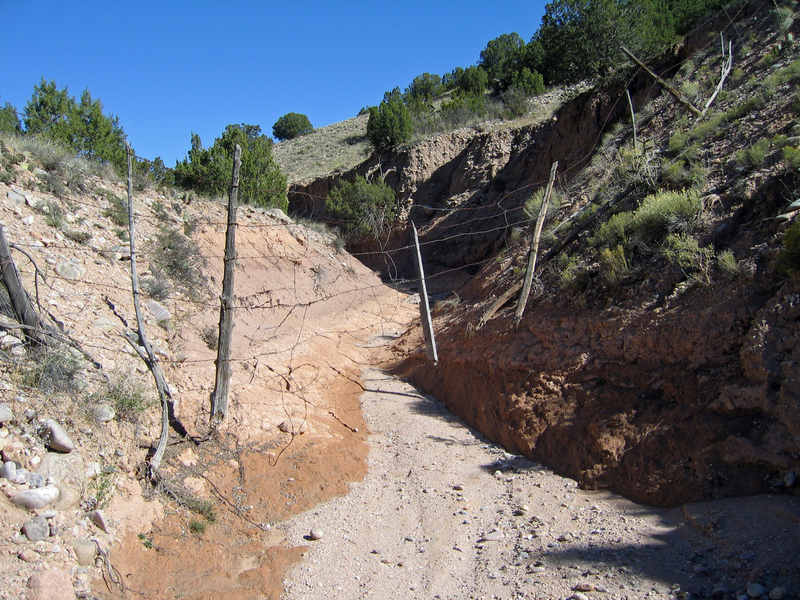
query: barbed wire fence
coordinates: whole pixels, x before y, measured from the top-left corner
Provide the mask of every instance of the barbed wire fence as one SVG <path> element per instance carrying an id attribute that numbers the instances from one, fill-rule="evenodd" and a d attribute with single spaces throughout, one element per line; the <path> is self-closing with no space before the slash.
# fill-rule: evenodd
<path id="1" fill-rule="evenodd" d="M 344 300 L 343 316 L 356 307 L 365 311 L 363 298 L 370 297 L 374 300 L 374 314 L 381 327 L 401 324 L 397 319 L 398 306 L 382 306 L 379 297 L 383 283 L 356 285 L 331 293 L 323 291 L 318 298 L 301 297 L 296 278 L 310 276 L 301 270 L 298 257 L 314 255 L 308 242 L 301 253 L 277 246 L 268 251 L 235 253 L 234 258 L 239 269 L 247 269 L 255 265 L 276 267 L 287 260 L 294 261 L 293 270 L 294 285 L 274 286 L 240 297 L 232 293 L 226 304 L 232 313 L 239 311 L 269 314 L 256 328 L 243 336 L 249 342 L 246 350 L 239 349 L 233 358 L 221 356 L 185 358 L 182 362 L 211 367 L 236 363 L 250 365 L 250 385 L 258 381 L 267 389 L 279 394 L 283 403 L 289 395 L 298 398 L 304 407 L 314 406 L 307 393 L 323 375 L 319 366 L 305 361 L 294 364 L 301 346 L 319 338 L 329 338 L 341 343 L 344 337 L 361 343 L 360 335 L 369 333 L 371 326 L 352 328 L 341 327 L 320 331 L 310 330 L 305 326 L 310 314 L 321 303 Z M 436 235 L 426 239 L 425 231 L 420 235 L 419 246 L 423 248 L 472 237 L 506 233 L 516 227 L 531 227 L 532 223 L 520 208 L 519 199 L 546 185 L 549 180 L 536 180 L 504 193 L 494 202 L 479 206 L 433 207 L 437 213 L 457 217 L 436 222 Z M 196 225 L 216 230 L 227 228 L 268 231 L 272 229 L 291 229 L 294 225 L 279 221 L 259 222 L 245 215 L 245 220 L 205 218 L 196 219 Z M 81 281 L 113 306 L 112 295 L 132 292 L 124 283 L 99 276 Z M 219 310 L 220 304 L 204 297 L 168 294 L 164 301 L 182 302 L 208 314 Z M 477 270 L 497 260 L 491 256 L 430 273 L 427 279 L 434 280 L 468 269 Z M 598 128 L 600 132 L 585 155 L 571 161 L 558 175 L 564 181 L 596 151 L 608 121 Z M 351 254 L 356 260 L 381 254 L 390 257 L 417 250 L 415 244 L 409 243 L 376 252 L 365 251 Z M 85 334 L 77 342 L 88 351 L 115 353 L 121 350 Z M 108 200 L 96 196 L 81 199 L 81 209 L 99 214 L 108 208 Z M 46 248 L 56 251 L 74 251 L 79 244 L 62 239 L 49 243 Z M 197 256 L 201 260 L 222 263 L 233 260 L 230 254 L 213 252 Z M 153 227 L 164 226 L 163 219 L 147 214 L 131 215 L 133 221 L 146 222 Z M 205 385 L 183 385 L 179 391 L 188 394 L 202 394 L 208 391 Z M 18 240 L 11 247 L 29 251 L 42 247 L 37 243 Z M 41 275 L 37 267 L 33 270 L 20 269 L 38 284 Z M 78 301 L 77 311 L 91 308 L 92 298 L 88 297 Z M 285 347 L 269 342 L 279 338 L 292 340 Z M 44 289 L 58 293 L 51 281 L 43 281 Z M 155 349 L 151 361 L 160 362 Z M 626 100 L 624 93 L 612 105 Z M 638 71 L 628 80 L 628 86 L 638 75 Z M 306 194 L 312 199 L 321 200 L 325 198 Z M 337 261 L 337 256 L 331 250 L 331 260 Z M 607 110 L 607 120 L 615 111 Z M 146 161 L 131 152 L 131 157 Z M 219 340 L 226 335 L 220 329 Z M 284 363 L 281 368 L 272 365 Z"/>

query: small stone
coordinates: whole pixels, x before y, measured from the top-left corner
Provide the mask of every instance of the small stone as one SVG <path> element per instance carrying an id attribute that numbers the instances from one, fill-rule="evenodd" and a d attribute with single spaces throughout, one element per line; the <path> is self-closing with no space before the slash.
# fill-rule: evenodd
<path id="1" fill-rule="evenodd" d="M 769 596 L 769 600 L 783 600 L 786 596 L 786 592 L 787 592 L 786 588 L 782 587 L 775 587 L 770 591 Z"/>
<path id="2" fill-rule="evenodd" d="M 43 487 L 47 484 L 46 478 L 36 473 L 32 472 L 27 475 L 28 483 L 31 489 L 35 489 Z M 37 456 L 33 458 L 38 458 Z"/>
<path id="3" fill-rule="evenodd" d="M 27 469 L 20 468 L 16 469 L 13 479 L 12 477 L 11 480 L 14 484 L 22 485 L 28 483 L 30 473 Z"/>
<path id="4" fill-rule="evenodd" d="M 322 538 L 324 534 L 324 531 L 320 528 L 316 527 L 312 527 L 309 533 L 309 537 L 313 540 L 318 540 Z"/>
<path id="5" fill-rule="evenodd" d="M 583 593 L 579 592 L 577 592 L 571 596 L 571 600 L 589 600 L 589 597 Z"/>
<path id="6" fill-rule="evenodd" d="M 46 518 L 40 517 L 35 517 L 23 523 L 22 530 L 26 537 L 31 541 L 38 541 L 47 539 L 50 534 L 50 529 Z"/>
<path id="7" fill-rule="evenodd" d="M 21 339 L 15 336 L 8 334 L 3 337 L 0 341 L 0 349 L 7 351 L 13 351 L 13 349 L 17 347 L 21 347 L 23 343 Z"/>
<path id="8" fill-rule="evenodd" d="M 653 586 L 653 590 L 657 592 L 659 594 L 665 595 L 669 594 L 673 591 L 672 590 L 669 586 L 662 584 L 657 584 Z"/>
<path id="9" fill-rule="evenodd" d="M 278 425 L 278 429 L 282 432 L 287 433 L 291 431 L 291 427 L 287 421 L 283 421 Z"/>
<path id="10" fill-rule="evenodd" d="M 17 467 L 16 463 L 12 461 L 7 461 L 3 463 L 1 473 L 3 478 L 10 480 L 14 480 L 16 475 Z"/>
<path id="11" fill-rule="evenodd" d="M 592 583 L 584 582 L 583 583 L 579 583 L 573 586 L 572 590 L 579 592 L 590 592 L 595 590 L 595 586 Z"/>
<path id="12" fill-rule="evenodd" d="M 39 557 L 39 554 L 31 548 L 25 548 L 20 550 L 17 554 L 18 558 L 23 561 L 29 563 L 36 561 Z"/>
<path id="13" fill-rule="evenodd" d="M 44 511 L 38 515 L 46 519 L 51 519 L 57 516 L 58 515 L 58 511 L 54 510 L 46 510 L 48 511 Z"/>
<path id="14" fill-rule="evenodd" d="M 95 418 L 98 422 L 103 423 L 107 423 L 113 420 L 116 415 L 114 409 L 110 406 L 106 404 L 102 404 L 95 407 L 93 413 Z"/>
<path id="15" fill-rule="evenodd" d="M 43 436 L 49 448 L 59 452 L 68 453 L 72 451 L 75 447 L 73 442 L 70 438 L 65 429 L 53 419 L 46 419 L 42 421 Z"/>
<path id="16" fill-rule="evenodd" d="M 27 593 L 27 600 L 75 600 L 76 597 L 69 574 L 59 569 L 52 569 L 34 573 L 27 582 L 27 586 L 29 590 Z"/>
<path id="17" fill-rule="evenodd" d="M 107 332 L 112 331 L 115 327 L 115 323 L 109 318 L 105 316 L 98 316 L 93 322 L 94 325 L 102 331 Z"/>
<path id="18" fill-rule="evenodd" d="M 457 484 L 453 486 L 453 490 L 458 491 L 463 491 L 465 490 L 465 486 L 460 484 Z"/>
<path id="19" fill-rule="evenodd" d="M 29 490 L 21 492 L 12 497 L 11 501 L 14 505 L 32 510 L 45 508 L 45 507 L 58 499 L 60 494 L 58 488 L 54 485 L 48 485 L 43 487 Z"/>
<path id="20" fill-rule="evenodd" d="M 96 547 L 95 543 L 86 538 L 74 538 L 69 543 L 74 550 L 79 564 L 83 566 L 93 566 L 96 555 Z"/>
<path id="21" fill-rule="evenodd" d="M 78 281 L 83 278 L 87 271 L 85 266 L 66 261 L 61 261 L 56 264 L 54 268 L 55 272 L 64 279 L 71 281 Z"/>
<path id="22" fill-rule="evenodd" d="M 536 566 L 529 569 L 529 572 L 533 574 L 538 573 L 542 573 L 546 571 L 546 568 L 542 566 Z"/>
<path id="23" fill-rule="evenodd" d="M 87 518 L 91 521 L 102 531 L 109 534 L 111 533 L 111 529 L 110 525 L 106 519 L 103 511 L 98 509 L 90 512 L 84 513 L 83 518 Z"/>
<path id="24" fill-rule="evenodd" d="M 502 531 L 496 529 L 485 534 L 481 537 L 479 541 L 500 541 L 505 537 Z"/>
<path id="25" fill-rule="evenodd" d="M 5 403 L 0 403 L 0 423 L 4 423 L 9 421 L 13 419 L 13 412 L 9 406 Z"/>
<path id="26" fill-rule="evenodd" d="M 34 223 L 34 219 L 33 215 L 29 215 L 27 216 L 22 218 L 22 223 L 26 225 L 30 225 Z"/>
<path id="27" fill-rule="evenodd" d="M 746 588 L 747 595 L 751 598 L 759 598 L 764 595 L 765 589 L 762 584 L 754 583 L 749 583 Z"/>
<path id="28" fill-rule="evenodd" d="M 155 318 L 157 322 L 167 321 L 172 317 L 168 309 L 156 301 L 154 300 L 149 300 L 145 305 L 148 311 Z"/>
<path id="29" fill-rule="evenodd" d="M 797 480 L 796 474 L 792 469 L 784 475 L 783 480 L 785 487 L 789 488 L 794 486 Z"/>

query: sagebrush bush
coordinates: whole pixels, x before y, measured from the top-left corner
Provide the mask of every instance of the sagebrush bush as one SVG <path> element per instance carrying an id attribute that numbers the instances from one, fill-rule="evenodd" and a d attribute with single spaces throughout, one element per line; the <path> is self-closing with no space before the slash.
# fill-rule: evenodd
<path id="1" fill-rule="evenodd" d="M 647 244 L 660 241 L 666 234 L 689 231 L 692 221 L 700 210 L 701 204 L 697 193 L 693 191 L 662 191 L 646 197 L 636 210 L 617 213 L 600 227 L 590 241 L 593 246 L 610 248 L 619 243 L 627 243 L 630 238 L 635 238 Z"/>
<path id="2" fill-rule="evenodd" d="M 783 161 L 787 169 L 790 170 L 795 171 L 800 169 L 800 149 L 793 146 L 786 146 L 782 148 L 782 155 Z"/>
<path id="3" fill-rule="evenodd" d="M 624 250 L 621 245 L 611 248 L 603 248 L 599 256 L 602 267 L 602 276 L 610 283 L 614 285 L 621 283 L 624 279 L 630 275 L 631 269 Z"/>
<path id="4" fill-rule="evenodd" d="M 177 287 L 192 297 L 202 296 L 206 288 L 206 281 L 202 274 L 202 269 L 204 261 L 198 247 L 191 240 L 176 229 L 162 227 L 156 237 L 151 254 L 151 263 Z"/>
<path id="5" fill-rule="evenodd" d="M 46 393 L 60 393 L 76 391 L 80 386 L 78 376 L 82 370 L 82 364 L 68 348 L 49 349 L 43 347 L 36 350 L 30 354 L 30 365 L 23 373 L 22 382 L 25 386 L 38 389 Z"/>
<path id="6" fill-rule="evenodd" d="M 113 407 L 119 420 L 133 423 L 137 422 L 142 412 L 155 404 L 155 400 L 142 383 L 128 374 L 119 373 L 111 375 L 106 392 L 106 399 Z"/>
<path id="7" fill-rule="evenodd" d="M 690 235 L 682 234 L 668 234 L 660 250 L 661 256 L 667 260 L 676 264 L 689 278 L 705 283 L 710 282 L 709 273 L 710 262 L 713 257 L 713 252 L 711 248 L 701 248 L 698 241 Z"/>

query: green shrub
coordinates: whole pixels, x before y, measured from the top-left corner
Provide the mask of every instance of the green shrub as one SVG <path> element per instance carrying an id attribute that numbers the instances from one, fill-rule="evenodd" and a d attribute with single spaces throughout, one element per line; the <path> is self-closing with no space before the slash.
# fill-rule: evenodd
<path id="1" fill-rule="evenodd" d="M 590 241 L 593 246 L 604 247 L 610 247 L 627 239 L 627 233 L 634 218 L 634 211 L 624 211 L 613 215 L 606 222 L 600 226 Z"/>
<path id="2" fill-rule="evenodd" d="M 610 283 L 616 285 L 630 275 L 631 269 L 622 246 L 619 245 L 614 248 L 603 248 L 599 256 L 602 267 L 602 276 Z"/>
<path id="3" fill-rule="evenodd" d="M 242 149 L 238 201 L 262 207 L 276 207 L 286 211 L 288 206 L 287 193 L 287 179 L 273 159 L 272 150 L 273 140 L 262 134 L 259 125 L 229 124 L 209 149 L 204 147 L 199 135 L 192 133 L 191 146 L 187 158 L 177 164 L 174 171 L 176 185 L 203 194 L 220 196 L 228 193 L 231 181 L 235 145 L 239 145 Z"/>
<path id="4" fill-rule="evenodd" d="M 512 87 L 507 90 L 502 94 L 501 99 L 507 113 L 506 118 L 510 120 L 523 117 L 527 113 L 529 108 L 528 95 L 522 88 Z"/>
<path id="5" fill-rule="evenodd" d="M 157 300 L 163 300 L 168 298 L 171 288 L 169 281 L 166 278 L 158 269 L 153 269 L 152 275 L 141 277 L 139 281 L 142 290 L 151 297 Z"/>
<path id="6" fill-rule="evenodd" d="M 784 146 L 782 150 L 782 157 L 787 169 L 794 171 L 800 169 L 800 149 L 793 146 Z"/>
<path id="7" fill-rule="evenodd" d="M 585 262 L 579 257 L 562 254 L 559 258 L 558 264 L 559 268 L 559 283 L 562 288 L 576 291 L 580 291 L 585 285 L 588 280 L 588 268 Z"/>
<path id="8" fill-rule="evenodd" d="M 156 237 L 151 254 L 151 264 L 167 277 L 180 289 L 192 297 L 200 297 L 205 289 L 206 283 L 202 273 L 204 261 L 198 247 L 188 238 L 176 229 L 162 227 Z"/>
<path id="9" fill-rule="evenodd" d="M 22 384 L 28 387 L 38 389 L 47 394 L 70 392 L 76 391 L 80 387 L 78 376 L 82 370 L 81 363 L 70 350 L 65 348 L 53 349 L 40 348 L 30 354 L 31 366 L 23 373 Z"/>
<path id="10" fill-rule="evenodd" d="M 36 205 L 35 210 L 45 216 L 45 223 L 49 226 L 60 230 L 65 224 L 65 214 L 63 209 L 57 201 L 51 200 L 47 200 Z"/>
<path id="11" fill-rule="evenodd" d="M 128 227 L 128 211 L 127 200 L 118 197 L 114 194 L 107 191 L 103 191 L 102 194 L 107 200 L 109 204 L 102 212 L 102 215 L 108 218 L 116 225 L 120 227 Z"/>
<path id="12" fill-rule="evenodd" d="M 714 252 L 709 248 L 701 248 L 695 238 L 685 234 L 668 234 L 659 253 L 667 260 L 677 264 L 686 275 L 696 280 L 706 283 L 710 281 L 708 273 L 711 260 Z"/>
<path id="13" fill-rule="evenodd" d="M 378 107 L 370 107 L 367 128 L 367 136 L 369 140 L 377 150 L 384 151 L 403 142 L 410 140 L 413 132 L 411 115 L 399 93 L 399 89 L 388 94 Z"/>
<path id="14" fill-rule="evenodd" d="M 690 135 L 684 129 L 677 129 L 670 138 L 667 145 L 668 150 L 674 154 L 678 154 L 685 149 L 690 140 Z"/>
<path id="15" fill-rule="evenodd" d="M 690 223 L 700 210 L 701 204 L 698 196 L 695 192 L 687 191 L 663 191 L 646 197 L 640 206 L 635 212 L 629 227 L 631 235 L 637 237 L 645 242 L 658 239 L 669 233 L 680 232 L 688 229 Z"/>
<path id="16" fill-rule="evenodd" d="M 678 160 L 670 161 L 662 165 L 661 170 L 661 176 L 663 181 L 672 189 L 682 188 L 685 187 L 687 176 L 686 162 L 679 159 Z"/>
<path id="17" fill-rule="evenodd" d="M 189 528 L 192 533 L 197 535 L 201 535 L 205 533 L 206 529 L 206 523 L 200 520 L 192 519 L 189 523 Z"/>
<path id="18" fill-rule="evenodd" d="M 325 204 L 329 216 L 337 221 L 342 232 L 346 235 L 364 235 L 371 234 L 378 237 L 388 231 L 395 218 L 397 209 L 395 194 L 393 190 L 381 180 L 370 184 L 364 177 L 358 176 L 354 182 L 342 182 L 330 192 Z"/>
<path id="19" fill-rule="evenodd" d="M 545 187 L 538 188 L 525 203 L 523 209 L 527 217 L 533 221 L 537 220 L 544 200 L 544 195 L 546 191 Z M 546 218 L 551 221 L 558 210 L 561 204 L 563 198 L 562 194 L 557 191 L 553 190 L 551 194 Z"/>
<path id="20" fill-rule="evenodd" d="M 785 232 L 782 243 L 783 248 L 779 256 L 777 265 L 779 273 L 783 275 L 790 275 L 800 270 L 800 221 L 796 221 L 789 226 Z"/>
<path id="21" fill-rule="evenodd" d="M 286 140 L 293 139 L 306 134 L 312 132 L 314 128 L 306 115 L 292 112 L 290 112 L 278 119 L 273 126 L 273 136 L 279 140 Z"/>
<path id="22" fill-rule="evenodd" d="M 749 148 L 737 152 L 735 159 L 738 164 L 746 168 L 757 168 L 763 166 L 766 158 L 770 154 L 771 144 L 770 140 L 766 138 L 762 138 Z"/>
<path id="23" fill-rule="evenodd" d="M 86 243 L 92 236 L 92 234 L 88 232 L 75 229 L 67 228 L 63 228 L 62 232 L 65 237 L 77 243 L 82 244 Z"/>
<path id="24" fill-rule="evenodd" d="M 133 423 L 137 422 L 139 417 L 146 409 L 155 404 L 155 400 L 141 382 L 126 374 L 119 373 L 112 376 L 109 380 L 106 392 L 106 399 L 113 407 L 119 420 Z"/>
<path id="25" fill-rule="evenodd" d="M 633 237 L 645 243 L 658 242 L 669 233 L 674 233 L 688 230 L 692 220 L 702 207 L 697 193 L 692 191 L 662 191 L 646 197 L 636 210 L 617 213 L 599 228 L 590 243 L 595 246 L 610 248 L 621 242 L 626 243 L 629 237 Z"/>

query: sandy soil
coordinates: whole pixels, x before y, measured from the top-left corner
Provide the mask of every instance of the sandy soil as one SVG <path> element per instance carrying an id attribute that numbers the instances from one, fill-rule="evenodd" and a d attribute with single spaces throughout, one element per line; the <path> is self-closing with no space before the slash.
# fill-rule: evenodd
<path id="1" fill-rule="evenodd" d="M 800 547 L 800 502 L 788 496 L 762 496 L 691 505 L 671 510 L 650 508 L 609 493 L 580 491 L 575 483 L 521 457 L 510 455 L 460 423 L 442 404 L 378 370 L 369 368 L 363 375 L 362 407 L 370 429 L 368 471 L 364 480 L 350 485 L 350 492 L 278 525 L 290 546 L 307 545 L 305 560 L 294 567 L 285 581 L 285 600 L 312 598 L 565 598 L 581 593 L 603 598 L 643 598 L 660 595 L 677 597 L 744 594 L 750 582 L 762 585 L 766 594 L 783 587 L 786 598 L 800 590 L 798 551 Z M 313 541 L 311 531 L 323 536 Z"/>

